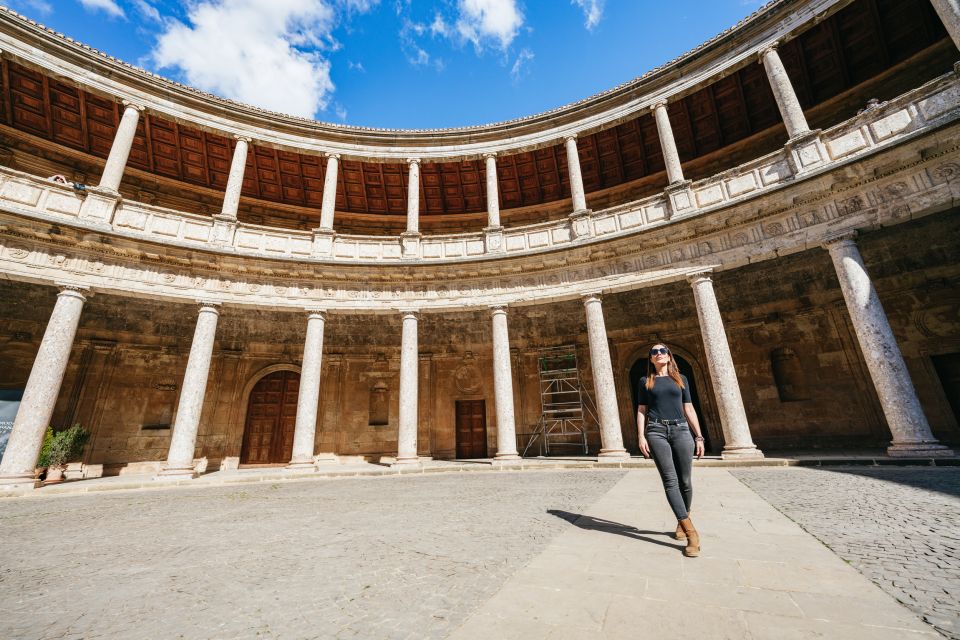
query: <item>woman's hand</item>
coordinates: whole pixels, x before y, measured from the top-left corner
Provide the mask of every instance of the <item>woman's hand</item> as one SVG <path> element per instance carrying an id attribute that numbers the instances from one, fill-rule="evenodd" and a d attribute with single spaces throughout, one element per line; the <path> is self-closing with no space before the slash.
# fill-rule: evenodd
<path id="1" fill-rule="evenodd" d="M 695 458 L 700 459 L 703 457 L 705 449 L 704 446 L 704 439 L 695 439 Z"/>
<path id="2" fill-rule="evenodd" d="M 646 458 L 650 458 L 650 451 L 648 443 L 645 437 L 641 437 L 639 441 L 639 445 L 642 455 Z"/>

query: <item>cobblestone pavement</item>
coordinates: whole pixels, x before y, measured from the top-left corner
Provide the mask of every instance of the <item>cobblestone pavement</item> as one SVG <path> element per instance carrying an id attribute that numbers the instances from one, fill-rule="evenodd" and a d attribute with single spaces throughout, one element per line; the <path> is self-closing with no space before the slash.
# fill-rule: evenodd
<path id="1" fill-rule="evenodd" d="M 843 468 L 825 467 L 820 469 L 804 468 L 735 470 L 733 474 L 883 589 L 900 601 L 949 638 L 960 639 L 960 468 Z"/>
<path id="2" fill-rule="evenodd" d="M 81 638 L 444 638 L 568 524 L 549 513 L 547 509 L 581 512 L 625 475 L 617 469 L 561 472 L 461 474 L 299 482 L 143 492 L 122 492 L 6 501 L 0 504 L 0 633 L 3 639 Z"/>

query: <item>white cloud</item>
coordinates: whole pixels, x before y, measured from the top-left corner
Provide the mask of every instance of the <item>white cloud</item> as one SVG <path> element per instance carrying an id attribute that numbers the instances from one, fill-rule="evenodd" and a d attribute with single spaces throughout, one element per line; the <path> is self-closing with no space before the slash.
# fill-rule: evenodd
<path id="1" fill-rule="evenodd" d="M 591 31 L 595 28 L 602 18 L 604 9 L 605 0 L 571 0 L 572 3 L 580 7 L 584 13 L 586 20 L 585 25 L 586 29 Z"/>
<path id="2" fill-rule="evenodd" d="M 520 52 L 513 65 L 510 72 L 511 78 L 515 84 L 528 72 L 528 63 L 534 59 L 534 53 L 528 49 L 524 48 Z"/>
<path id="3" fill-rule="evenodd" d="M 440 13 L 436 13 L 434 20 L 429 27 L 432 35 L 437 36 L 446 37 L 450 35 L 450 28 Z"/>
<path id="4" fill-rule="evenodd" d="M 100 10 L 112 17 L 122 18 L 126 17 L 122 8 L 117 4 L 116 0 L 79 0 L 80 4 L 88 11 L 95 11 Z"/>
<path id="5" fill-rule="evenodd" d="M 477 49 L 481 49 L 484 41 L 497 40 L 501 49 L 506 50 L 516 36 L 524 21 L 524 17 L 518 8 L 516 0 L 459 0 L 458 5 L 459 14 L 456 24 L 457 32 L 465 39 L 473 43 Z"/>
<path id="6" fill-rule="evenodd" d="M 330 63 L 319 52 L 336 46 L 331 37 L 335 16 L 333 8 L 324 0 L 203 0 L 190 5 L 187 25 L 175 20 L 168 21 L 151 56 L 159 68 L 178 68 L 188 84 L 222 96 L 271 110 L 304 117 L 313 117 L 327 106 L 334 87 L 330 75 Z M 376 2 L 353 0 L 355 8 L 373 6 Z"/>
<path id="7" fill-rule="evenodd" d="M 134 3 L 140 13 L 147 19 L 154 22 L 163 22 L 159 12 L 155 7 L 145 0 L 135 0 Z"/>

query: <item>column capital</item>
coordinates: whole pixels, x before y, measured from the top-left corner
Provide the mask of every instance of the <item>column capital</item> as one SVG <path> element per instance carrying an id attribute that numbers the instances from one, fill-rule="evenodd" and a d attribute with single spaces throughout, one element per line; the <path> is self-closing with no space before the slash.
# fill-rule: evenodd
<path id="1" fill-rule="evenodd" d="M 325 308 L 315 307 L 307 307 L 304 309 L 308 315 L 308 319 L 312 319 L 317 318 L 325 321 L 328 312 Z"/>
<path id="2" fill-rule="evenodd" d="M 669 102 L 665 99 L 660 99 L 655 102 L 650 106 L 650 110 L 654 112 L 660 108 L 666 108 Z"/>
<path id="3" fill-rule="evenodd" d="M 493 304 L 488 306 L 492 316 L 500 314 L 507 315 L 508 305 L 506 304 Z"/>
<path id="4" fill-rule="evenodd" d="M 494 152 L 486 152 L 482 154 L 482 158 L 486 160 L 487 159 L 496 159 L 498 153 Z"/>
<path id="5" fill-rule="evenodd" d="M 145 105 L 130 100 L 124 99 L 120 103 L 126 108 L 132 108 L 136 110 L 141 113 L 145 111 L 146 109 Z"/>
<path id="6" fill-rule="evenodd" d="M 706 269 L 700 270 L 688 273 L 686 276 L 687 281 L 691 284 L 695 284 L 702 281 L 712 281 L 712 278 L 714 271 L 711 267 Z"/>
<path id="7" fill-rule="evenodd" d="M 563 136 L 563 139 L 565 143 L 571 141 L 571 140 L 575 141 L 579 138 L 577 133 L 570 133 L 572 134 L 567 134 Z"/>
<path id="8" fill-rule="evenodd" d="M 195 302 L 200 313 L 205 312 L 211 312 L 219 315 L 222 304 L 221 302 L 207 299 L 197 299 Z"/>
<path id="9" fill-rule="evenodd" d="M 836 247 L 856 245 L 857 231 L 853 229 L 834 232 L 828 235 L 822 240 L 821 245 L 823 248 L 829 250 Z"/>
<path id="10" fill-rule="evenodd" d="M 396 310 L 403 318 L 412 317 L 416 319 L 420 317 L 421 311 L 417 308 L 397 308 Z"/>
<path id="11" fill-rule="evenodd" d="M 85 300 L 92 295 L 89 287 L 72 283 L 57 282 L 53 283 L 60 289 L 58 296 L 71 297 L 77 298 L 81 300 Z"/>
<path id="12" fill-rule="evenodd" d="M 252 138 L 242 135 L 238 134 L 234 134 L 233 137 L 236 141 L 241 142 L 248 143 L 248 144 L 252 142 Z"/>
<path id="13" fill-rule="evenodd" d="M 325 158 L 339 160 L 341 156 L 341 154 L 334 152 L 324 152 L 324 154 L 323 154 Z"/>
<path id="14" fill-rule="evenodd" d="M 593 291 L 581 295 L 581 298 L 584 304 L 587 304 L 594 301 L 598 302 L 602 301 L 603 295 L 602 291 Z"/>
<path id="15" fill-rule="evenodd" d="M 421 158 L 412 157 L 406 159 L 407 164 L 411 166 L 414 165 L 420 165 L 422 161 Z"/>
<path id="16" fill-rule="evenodd" d="M 762 64 L 764 56 L 768 53 L 772 52 L 776 52 L 780 44 L 779 41 L 774 41 L 764 45 L 758 50 L 758 62 Z"/>

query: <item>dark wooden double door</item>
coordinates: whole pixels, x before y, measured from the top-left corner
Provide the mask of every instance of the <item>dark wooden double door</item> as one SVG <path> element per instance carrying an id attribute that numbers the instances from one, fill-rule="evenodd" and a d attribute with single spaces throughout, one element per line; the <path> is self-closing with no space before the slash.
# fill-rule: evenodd
<path id="1" fill-rule="evenodd" d="M 456 449 L 458 458 L 488 458 L 485 400 L 457 400 L 456 405 Z"/>
<path id="2" fill-rule="evenodd" d="M 241 453 L 241 464 L 271 464 L 288 463 L 292 456 L 292 452 L 300 377 L 298 373 L 290 371 L 279 371 L 263 377 L 254 387 L 250 394 Z"/>

